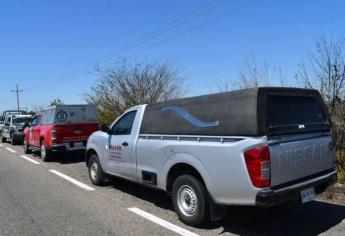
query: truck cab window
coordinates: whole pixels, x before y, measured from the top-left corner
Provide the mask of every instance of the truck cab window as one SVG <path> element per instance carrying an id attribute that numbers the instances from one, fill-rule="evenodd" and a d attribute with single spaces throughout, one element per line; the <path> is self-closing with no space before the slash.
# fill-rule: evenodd
<path id="1" fill-rule="evenodd" d="M 30 125 L 32 126 L 36 126 L 37 124 L 38 118 L 40 117 L 35 117 L 32 121 Z"/>
<path id="2" fill-rule="evenodd" d="M 132 128 L 133 124 L 136 114 L 137 111 L 130 111 L 122 117 L 121 117 L 119 121 L 118 120 L 112 128 L 111 131 L 112 136 L 113 135 L 130 135 L 131 133 Z"/>
<path id="3" fill-rule="evenodd" d="M 55 110 L 50 110 L 45 112 L 44 112 L 42 120 L 43 125 L 44 124 L 53 124 L 54 122 L 54 120 Z"/>
<path id="4" fill-rule="evenodd" d="M 35 125 L 40 125 L 42 122 L 42 115 L 41 115 L 37 117 L 37 124 Z"/>

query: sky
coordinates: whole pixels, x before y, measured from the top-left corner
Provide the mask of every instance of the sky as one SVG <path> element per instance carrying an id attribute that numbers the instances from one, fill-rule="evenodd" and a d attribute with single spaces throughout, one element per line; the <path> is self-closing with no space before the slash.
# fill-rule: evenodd
<path id="1" fill-rule="evenodd" d="M 323 35 L 339 38 L 345 37 L 345 20 L 344 16 L 345 0 L 292 0 L 288 1 L 278 0 L 163 0 L 72 0 L 44 1 L 44 0 L 1 1 L 0 12 L 0 110 L 16 108 L 16 94 L 10 91 L 18 84 L 23 91 L 20 95 L 20 107 L 30 110 L 35 107 L 46 106 L 52 100 L 59 97 L 65 104 L 85 103 L 83 92 L 88 91 L 100 76 L 95 71 L 96 65 L 104 69 L 123 57 L 129 61 L 146 62 L 168 60 L 173 63 L 185 80 L 187 89 L 187 96 L 211 93 L 217 91 L 217 86 L 237 79 L 240 72 L 255 55 L 258 66 L 266 62 L 272 66 L 279 66 L 291 81 L 297 70 L 298 64 L 307 59 L 315 49 L 315 41 Z M 131 43 L 155 31 L 157 35 L 130 48 Z M 167 31 L 158 30 L 168 25 L 172 26 Z"/>

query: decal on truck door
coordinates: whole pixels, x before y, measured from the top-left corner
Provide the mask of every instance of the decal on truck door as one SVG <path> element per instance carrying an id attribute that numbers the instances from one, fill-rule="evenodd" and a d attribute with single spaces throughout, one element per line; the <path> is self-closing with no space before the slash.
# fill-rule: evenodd
<path id="1" fill-rule="evenodd" d="M 122 161 L 122 146 L 118 145 L 111 145 L 110 143 L 109 148 L 108 150 L 110 154 L 110 160 L 121 161 Z"/>

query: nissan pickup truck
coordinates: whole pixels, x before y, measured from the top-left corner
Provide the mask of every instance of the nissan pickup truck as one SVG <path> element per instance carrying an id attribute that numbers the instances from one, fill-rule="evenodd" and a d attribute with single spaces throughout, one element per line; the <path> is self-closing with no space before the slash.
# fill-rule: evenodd
<path id="1" fill-rule="evenodd" d="M 224 216 L 224 208 L 229 205 L 240 205 L 268 207 L 290 202 L 306 203 L 312 200 L 334 182 L 336 177 L 335 164 L 335 152 L 332 140 L 331 123 L 327 109 L 318 91 L 306 89 L 262 87 L 180 99 L 148 105 L 140 105 L 128 109 L 109 126 L 103 124 L 100 131 L 93 133 L 88 140 L 86 154 L 86 162 L 90 179 L 94 185 L 102 185 L 109 176 L 117 176 L 141 184 L 166 191 L 171 196 L 174 209 L 181 221 L 189 225 L 198 226 L 210 220 L 216 220 Z"/>
<path id="2" fill-rule="evenodd" d="M 24 131 L 24 139 L 23 146 L 25 154 L 34 151 L 39 151 L 41 159 L 46 162 L 50 160 L 55 152 L 85 151 L 85 149 L 88 137 L 95 131 L 99 129 L 96 106 L 92 104 L 70 105 L 63 104 L 61 105 L 52 106 L 43 110 L 40 114 L 36 116 Z"/>
<path id="3" fill-rule="evenodd" d="M 5 142 L 10 141 L 12 145 L 16 145 L 18 143 L 22 144 L 23 140 L 23 132 L 27 124 L 31 122 L 34 116 L 30 115 L 20 115 L 16 114 L 18 115 L 12 115 L 8 116 L 4 125 L 2 128 L 1 137 L 1 142 Z"/>

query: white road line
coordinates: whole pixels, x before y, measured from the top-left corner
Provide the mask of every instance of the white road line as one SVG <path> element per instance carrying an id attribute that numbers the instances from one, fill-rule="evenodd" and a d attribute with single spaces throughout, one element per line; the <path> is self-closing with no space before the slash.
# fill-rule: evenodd
<path id="1" fill-rule="evenodd" d="M 16 151 L 10 148 L 7 148 L 5 149 L 13 153 L 16 153 Z"/>
<path id="2" fill-rule="evenodd" d="M 0 148 L 1 147 L 4 145 L 0 144 Z"/>
<path id="3" fill-rule="evenodd" d="M 140 209 L 133 207 L 135 208 L 127 208 L 128 210 L 153 222 L 176 233 L 180 235 L 187 236 L 198 236 L 198 234 L 192 232 L 182 228 L 169 222 L 162 219 L 144 211 Z"/>
<path id="4" fill-rule="evenodd" d="M 58 171 L 51 169 L 49 171 L 54 174 L 65 179 L 66 180 L 78 186 L 79 187 L 84 189 L 88 191 L 94 191 L 95 189 L 83 183 L 68 176 Z"/>
<path id="5" fill-rule="evenodd" d="M 21 158 L 22 158 L 33 163 L 34 164 L 38 164 L 36 165 L 40 164 L 40 162 L 33 160 L 30 158 L 24 155 L 22 155 Z"/>

